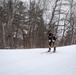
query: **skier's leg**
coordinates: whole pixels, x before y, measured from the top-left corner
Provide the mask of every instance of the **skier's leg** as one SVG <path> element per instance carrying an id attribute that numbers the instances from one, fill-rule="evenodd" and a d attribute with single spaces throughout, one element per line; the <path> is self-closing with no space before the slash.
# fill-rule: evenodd
<path id="1" fill-rule="evenodd" d="M 54 50 L 53 52 L 56 52 L 56 49 L 55 42 L 53 42 Z"/>
<path id="2" fill-rule="evenodd" d="M 51 50 L 51 42 L 49 42 L 49 48 L 48 52 L 52 51 Z"/>
<path id="3" fill-rule="evenodd" d="M 56 47 L 54 47 L 54 51 L 52 52 L 56 52 Z"/>

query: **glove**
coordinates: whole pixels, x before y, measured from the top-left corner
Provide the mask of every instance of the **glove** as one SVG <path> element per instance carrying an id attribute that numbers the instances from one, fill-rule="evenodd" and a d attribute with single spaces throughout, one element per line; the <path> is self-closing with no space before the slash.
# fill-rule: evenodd
<path id="1" fill-rule="evenodd" d="M 55 40 L 52 40 L 52 42 L 55 42 Z"/>
<path id="2" fill-rule="evenodd" d="M 51 42 L 51 40 L 48 41 Z"/>

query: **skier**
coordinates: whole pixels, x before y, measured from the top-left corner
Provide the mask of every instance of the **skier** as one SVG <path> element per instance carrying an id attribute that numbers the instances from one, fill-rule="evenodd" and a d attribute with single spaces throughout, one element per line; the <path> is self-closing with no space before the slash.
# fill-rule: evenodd
<path id="1" fill-rule="evenodd" d="M 50 32 L 48 35 L 49 44 L 49 48 L 48 52 L 52 51 L 51 50 L 51 47 L 53 43 L 54 51 L 53 52 L 57 51 L 56 50 L 55 44 L 56 38 L 57 37 L 53 36 L 55 35 Z"/>

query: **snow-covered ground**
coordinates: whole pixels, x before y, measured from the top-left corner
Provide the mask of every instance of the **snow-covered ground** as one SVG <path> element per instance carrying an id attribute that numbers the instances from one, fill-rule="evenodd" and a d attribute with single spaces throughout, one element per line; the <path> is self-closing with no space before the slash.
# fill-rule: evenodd
<path id="1" fill-rule="evenodd" d="M 48 48 L 44 48 L 28 49 L 23 49 L 19 50 L 21 49 L 9 50 L 0 50 L 0 75 L 76 75 L 76 45 L 71 45 L 73 46 L 69 46 L 59 47 L 57 48 L 57 52 L 55 53 L 43 53 L 45 52 L 49 49 Z"/>

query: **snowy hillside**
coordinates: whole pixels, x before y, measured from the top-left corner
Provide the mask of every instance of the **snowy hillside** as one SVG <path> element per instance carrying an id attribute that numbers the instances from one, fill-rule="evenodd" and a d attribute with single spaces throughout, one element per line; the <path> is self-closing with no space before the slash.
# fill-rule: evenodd
<path id="1" fill-rule="evenodd" d="M 57 48 L 57 52 L 55 53 L 43 53 L 45 52 L 49 49 L 48 48 L 34 49 L 24 49 L 18 50 L 20 49 L 16 50 L 0 50 L 0 75 L 76 75 L 76 45 L 72 45 L 72 46 L 59 47 Z"/>

